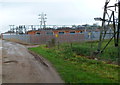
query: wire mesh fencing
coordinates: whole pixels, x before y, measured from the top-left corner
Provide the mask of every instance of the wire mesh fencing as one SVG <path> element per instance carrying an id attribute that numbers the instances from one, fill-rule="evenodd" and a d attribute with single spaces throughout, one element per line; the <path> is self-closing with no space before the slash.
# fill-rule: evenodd
<path id="1" fill-rule="evenodd" d="M 3 35 L 3 39 L 15 41 L 20 42 L 31 44 L 45 44 L 52 40 L 53 39 L 55 39 L 56 44 L 57 42 L 61 43 L 65 43 L 66 41 L 66 43 L 73 42 L 79 42 L 84 41 L 85 37 L 84 39 L 84 34 L 64 34 L 62 35 L 63 34 L 59 35 L 56 37 L 56 35 Z"/>

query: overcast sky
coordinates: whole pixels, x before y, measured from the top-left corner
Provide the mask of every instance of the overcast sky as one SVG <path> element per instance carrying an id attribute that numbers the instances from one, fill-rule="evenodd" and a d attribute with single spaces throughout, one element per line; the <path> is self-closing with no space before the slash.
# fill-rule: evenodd
<path id="1" fill-rule="evenodd" d="M 102 17 L 105 0 L 0 0 L 0 31 L 3 32 L 8 31 L 9 29 L 9 25 L 37 25 L 39 24 L 38 15 L 39 14 L 43 12 L 47 14 L 47 25 L 77 25 L 88 24 L 99 23 L 93 20 L 95 19 L 93 18 L 98 17 Z"/>

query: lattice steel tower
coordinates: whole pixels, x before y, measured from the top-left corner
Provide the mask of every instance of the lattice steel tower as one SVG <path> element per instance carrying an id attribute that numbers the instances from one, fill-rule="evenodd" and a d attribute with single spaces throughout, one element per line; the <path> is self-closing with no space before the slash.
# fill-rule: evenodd
<path id="1" fill-rule="evenodd" d="M 37 19 L 40 19 L 40 30 L 41 28 L 45 29 L 46 27 L 46 21 L 47 17 L 46 19 L 46 14 L 42 13 L 38 15 L 40 17 Z"/>
<path id="2" fill-rule="evenodd" d="M 118 47 L 118 58 L 120 55 L 119 51 L 120 49 L 119 42 L 120 38 L 120 34 L 119 36 L 120 30 L 120 1 L 118 0 L 116 0 L 114 5 L 110 6 L 109 7 L 110 0 L 106 0 L 104 7 L 104 9 L 103 18 L 95 18 L 95 20 L 99 20 L 102 21 L 102 28 L 100 30 L 100 36 L 98 46 L 97 52 L 98 54 L 103 52 L 112 40 L 113 39 L 114 39 L 114 43 L 115 47 Z M 110 39 L 102 49 L 102 42 L 104 41 L 105 37 L 107 34 L 111 34 L 112 36 Z M 111 28 L 110 24 L 112 24 L 113 32 L 111 33 L 107 33 L 107 31 Z"/>

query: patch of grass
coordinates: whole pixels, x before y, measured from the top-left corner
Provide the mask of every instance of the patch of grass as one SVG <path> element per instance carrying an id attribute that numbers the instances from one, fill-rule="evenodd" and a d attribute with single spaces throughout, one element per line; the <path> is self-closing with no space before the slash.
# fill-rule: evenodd
<path id="1" fill-rule="evenodd" d="M 73 43 L 72 47 L 72 51 L 78 55 L 89 56 L 91 56 L 93 52 L 97 50 L 98 46 L 98 41 L 91 41 L 91 42 L 77 43 Z M 116 60 L 118 57 L 118 48 L 114 46 L 114 41 L 112 41 L 103 52 L 102 54 L 98 55 L 100 59 L 110 60 L 111 61 L 116 61 Z M 107 44 L 108 40 L 105 40 L 102 44 L 101 48 L 103 49 L 106 44 Z M 64 47 L 64 45 L 63 43 L 62 48 L 63 48 L 67 49 Z M 69 46 L 70 48 L 70 45 Z"/>
<path id="2" fill-rule="evenodd" d="M 45 45 L 39 46 L 41 47 L 29 48 L 29 50 L 31 50 L 42 56 L 51 62 L 58 72 L 63 80 L 67 83 L 118 83 L 118 74 L 119 66 L 115 65 L 107 64 L 103 62 L 94 60 L 88 59 L 85 57 L 80 56 L 81 54 L 86 56 L 90 54 L 90 53 L 86 51 L 91 51 L 90 47 L 88 47 L 90 42 L 89 43 L 85 43 L 79 44 L 75 43 L 72 48 L 68 45 L 70 44 L 62 44 L 58 50 L 57 47 L 51 48 L 46 48 Z M 92 48 L 93 51 L 96 48 Z M 79 56 L 75 54 L 80 54 Z"/>

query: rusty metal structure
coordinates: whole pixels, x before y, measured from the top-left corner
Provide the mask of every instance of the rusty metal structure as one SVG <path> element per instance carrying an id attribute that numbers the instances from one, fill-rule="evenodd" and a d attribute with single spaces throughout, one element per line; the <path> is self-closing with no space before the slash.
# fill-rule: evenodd
<path id="1" fill-rule="evenodd" d="M 99 54 L 103 53 L 106 48 L 113 39 L 114 39 L 114 43 L 115 47 L 119 48 L 118 49 L 118 59 L 120 56 L 120 51 L 119 53 L 120 47 L 119 43 L 120 37 L 120 1 L 118 0 L 116 0 L 114 4 L 111 6 L 109 3 L 112 1 L 110 0 L 106 0 L 104 7 L 103 18 L 93 18 L 96 20 L 102 21 L 102 26 L 100 32 L 100 36 L 98 45 L 97 54 Z M 103 48 L 102 47 L 102 42 L 103 42 L 105 37 L 107 34 L 111 34 L 112 36 Z M 110 29 L 114 30 L 110 33 L 107 33 L 107 29 L 108 30 Z"/>

